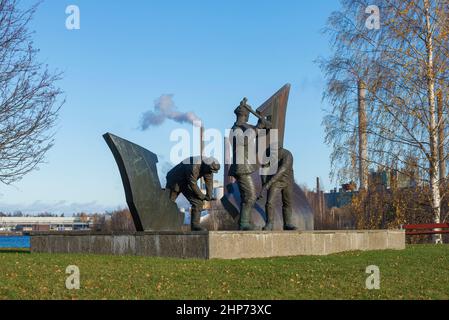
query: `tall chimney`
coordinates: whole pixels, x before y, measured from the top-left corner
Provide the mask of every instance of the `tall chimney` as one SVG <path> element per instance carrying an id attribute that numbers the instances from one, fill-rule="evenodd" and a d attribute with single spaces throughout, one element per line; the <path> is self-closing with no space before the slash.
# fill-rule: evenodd
<path id="1" fill-rule="evenodd" d="M 204 156 L 204 135 L 205 129 L 203 125 L 202 125 L 200 129 L 200 153 L 201 161 L 203 160 Z M 206 189 L 205 182 L 205 181 L 204 177 L 200 179 L 201 190 L 202 189 Z"/>
<path id="2" fill-rule="evenodd" d="M 204 136 L 205 130 L 204 126 L 201 126 L 200 133 L 200 155 L 202 159 L 204 156 Z"/>
<path id="3" fill-rule="evenodd" d="M 367 88 L 366 83 L 359 79 L 358 86 L 358 122 L 359 148 L 358 152 L 359 164 L 359 170 L 360 190 L 368 190 L 368 164 L 367 166 L 368 155 L 367 124 L 366 104 Z"/>
<path id="4" fill-rule="evenodd" d="M 228 193 L 227 186 L 235 182 L 233 178 L 229 176 L 229 171 L 231 164 L 231 150 L 230 141 L 228 137 L 224 137 L 224 176 L 223 180 L 224 186 L 224 190 L 225 194 Z"/>
<path id="5" fill-rule="evenodd" d="M 316 200 L 318 207 L 319 214 L 321 225 L 323 222 L 323 204 L 321 200 L 322 200 L 322 195 L 320 183 L 320 179 L 321 178 L 317 177 L 316 182 Z"/>

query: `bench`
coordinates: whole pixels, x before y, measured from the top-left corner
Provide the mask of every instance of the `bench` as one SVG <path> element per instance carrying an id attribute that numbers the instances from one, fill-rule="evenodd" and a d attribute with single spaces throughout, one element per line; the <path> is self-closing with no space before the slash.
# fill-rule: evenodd
<path id="1" fill-rule="evenodd" d="M 426 235 L 445 234 L 449 234 L 449 223 L 442 223 L 438 224 L 417 224 L 405 225 L 404 228 L 406 231 L 406 235 Z"/>

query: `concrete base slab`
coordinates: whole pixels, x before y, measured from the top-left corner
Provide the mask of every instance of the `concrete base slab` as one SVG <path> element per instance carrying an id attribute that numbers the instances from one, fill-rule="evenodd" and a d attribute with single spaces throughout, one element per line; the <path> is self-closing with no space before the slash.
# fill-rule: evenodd
<path id="1" fill-rule="evenodd" d="M 350 251 L 389 250 L 405 250 L 405 231 L 377 230 L 375 231 L 322 231 L 280 232 L 202 232 L 198 233 L 182 232 L 150 232 L 130 234 L 106 234 L 73 232 L 67 233 L 31 233 L 31 253 L 73 253 L 115 255 L 133 255 L 159 257 L 206 259 L 232 259 L 261 258 L 308 255 L 326 255 Z"/>

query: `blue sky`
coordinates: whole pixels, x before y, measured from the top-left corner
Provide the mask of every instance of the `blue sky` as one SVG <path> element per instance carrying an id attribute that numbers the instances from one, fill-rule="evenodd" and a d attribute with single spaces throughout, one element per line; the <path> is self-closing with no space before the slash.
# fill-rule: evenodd
<path id="1" fill-rule="evenodd" d="M 180 110 L 194 112 L 204 120 L 206 127 L 224 130 L 231 127 L 235 119 L 233 111 L 243 97 L 248 97 L 251 105 L 257 107 L 287 82 L 292 84 L 286 132 L 286 145 L 295 155 L 296 180 L 313 188 L 316 177 L 321 177 L 327 189 L 333 186 L 328 179 L 330 150 L 324 143 L 324 131 L 322 126 L 324 78 L 314 60 L 330 53 L 328 40 L 321 32 L 330 13 L 338 8 L 337 0 L 298 1 L 229 0 L 225 1 L 187 0 L 134 0 L 130 1 L 82 0 L 46 0 L 40 7 L 31 26 L 35 33 L 35 46 L 40 49 L 40 59 L 52 68 L 64 71 L 64 78 L 60 83 L 67 101 L 62 110 L 57 127 L 56 144 L 39 170 L 30 174 L 13 186 L 0 185 L 0 211 L 22 210 L 26 212 L 47 211 L 66 213 L 112 209 L 126 205 L 118 169 L 102 137 L 105 132 L 111 132 L 146 147 L 161 156 L 161 162 L 168 160 L 170 149 L 169 135 L 174 128 L 191 128 L 170 121 L 144 132 L 138 129 L 141 114 L 153 108 L 153 101 L 163 94 L 174 94 L 174 100 Z M 67 30 L 65 26 L 67 5 L 78 5 L 81 12 L 81 30 Z M 24 0 L 25 5 L 33 1 Z"/>

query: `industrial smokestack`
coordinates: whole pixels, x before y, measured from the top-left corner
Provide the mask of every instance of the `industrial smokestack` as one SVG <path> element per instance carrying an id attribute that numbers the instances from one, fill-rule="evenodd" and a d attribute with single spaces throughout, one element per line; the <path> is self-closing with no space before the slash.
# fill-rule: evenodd
<path id="1" fill-rule="evenodd" d="M 364 81 L 360 80 L 358 83 L 358 129 L 359 147 L 358 153 L 359 159 L 359 170 L 360 190 L 368 190 L 368 148 L 367 125 L 366 103 L 367 91 L 367 86 Z"/>
<path id="2" fill-rule="evenodd" d="M 200 153 L 201 161 L 203 160 L 204 156 L 204 135 L 205 129 L 203 125 L 201 125 L 200 132 Z M 206 189 L 205 181 L 204 177 L 202 178 L 201 179 L 201 187 L 202 189 Z"/>
<path id="3" fill-rule="evenodd" d="M 228 192 L 227 186 L 230 184 L 234 183 L 235 181 L 232 176 L 230 178 L 229 173 L 231 162 L 231 148 L 230 141 L 228 137 L 224 137 L 224 176 L 223 180 L 224 186 L 224 193 L 227 194 Z"/>
<path id="4" fill-rule="evenodd" d="M 204 152 L 204 136 L 205 130 L 204 126 L 201 126 L 200 137 L 200 155 L 202 159 L 205 157 Z"/>

